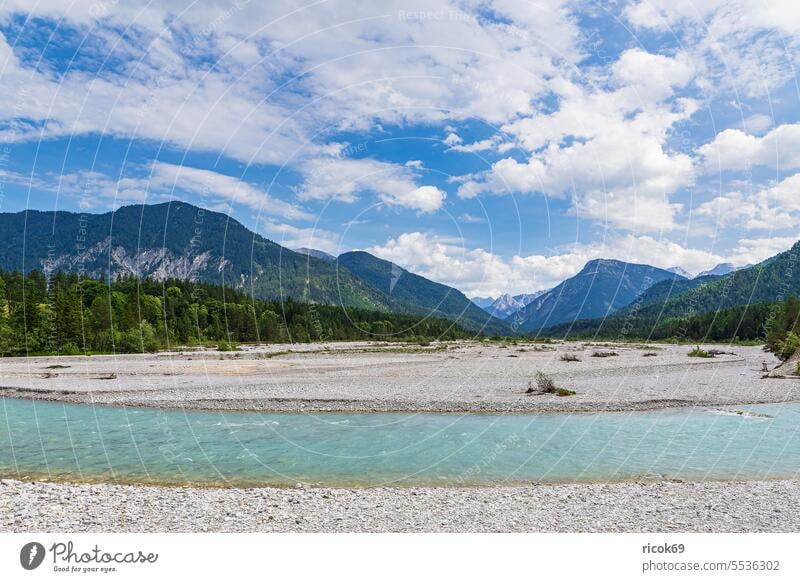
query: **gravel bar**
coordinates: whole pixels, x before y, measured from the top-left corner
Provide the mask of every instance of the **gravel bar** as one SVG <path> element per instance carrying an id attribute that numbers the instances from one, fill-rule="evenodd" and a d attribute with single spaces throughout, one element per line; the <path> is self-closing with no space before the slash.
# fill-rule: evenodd
<path id="1" fill-rule="evenodd" d="M 205 489 L 95 484 L 73 484 L 0 480 L 0 532 L 678 532 L 795 532 L 800 530 L 800 481 L 714 482 L 692 483 L 657 482 L 653 483 L 575 484 L 471 488 L 375 488 L 353 489 L 308 488 Z"/>

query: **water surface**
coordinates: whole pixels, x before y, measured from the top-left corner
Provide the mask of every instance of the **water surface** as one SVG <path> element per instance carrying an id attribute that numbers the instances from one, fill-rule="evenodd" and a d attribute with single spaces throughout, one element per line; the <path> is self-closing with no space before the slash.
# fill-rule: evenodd
<path id="1" fill-rule="evenodd" d="M 800 404 L 726 407 L 728 411 L 688 408 L 651 412 L 585 414 L 503 415 L 398 413 L 394 414 L 307 414 L 211 412 L 104 407 L 8 399 L 0 400 L 0 476 L 152 483 L 229 485 L 289 485 L 299 482 L 329 485 L 454 485 L 532 482 L 616 481 L 646 477 L 703 480 L 795 478 L 800 470 Z"/>

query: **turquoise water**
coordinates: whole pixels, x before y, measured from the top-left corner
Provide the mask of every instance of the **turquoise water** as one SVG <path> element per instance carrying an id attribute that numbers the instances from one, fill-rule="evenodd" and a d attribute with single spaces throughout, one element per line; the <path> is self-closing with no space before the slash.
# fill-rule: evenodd
<path id="1" fill-rule="evenodd" d="M 697 408 L 652 412 L 552 415 L 374 414 L 283 414 L 169 411 L 77 405 L 0 399 L 0 472 L 2 476 L 154 483 L 227 485 L 292 484 L 299 482 L 329 485 L 443 484 L 449 485 L 539 481 L 555 482 L 624 480 L 643 477 L 693 479 L 759 479 L 797 477 L 800 470 L 800 404 L 779 404 L 729 408 L 750 413 L 742 415 Z"/>

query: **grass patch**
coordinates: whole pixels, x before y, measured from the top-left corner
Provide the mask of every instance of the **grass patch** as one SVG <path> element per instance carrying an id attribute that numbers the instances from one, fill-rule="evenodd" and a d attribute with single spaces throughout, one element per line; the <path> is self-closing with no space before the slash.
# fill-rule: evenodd
<path id="1" fill-rule="evenodd" d="M 708 358 L 712 358 L 716 356 L 712 353 L 702 349 L 698 346 L 686 354 L 689 356 L 687 357 Z"/>
<path id="2" fill-rule="evenodd" d="M 570 353 L 566 353 L 561 355 L 561 361 L 570 362 L 576 362 L 580 361 L 580 359 L 577 355 Z"/>
<path id="3" fill-rule="evenodd" d="M 591 357 L 600 358 L 615 357 L 620 355 L 616 352 L 612 351 L 594 351 L 591 356 Z"/>
<path id="4" fill-rule="evenodd" d="M 576 394 L 576 392 L 562 387 L 558 387 L 552 379 L 541 371 L 537 371 L 534 381 L 529 381 L 526 394 L 554 394 L 560 396 L 570 396 Z"/>

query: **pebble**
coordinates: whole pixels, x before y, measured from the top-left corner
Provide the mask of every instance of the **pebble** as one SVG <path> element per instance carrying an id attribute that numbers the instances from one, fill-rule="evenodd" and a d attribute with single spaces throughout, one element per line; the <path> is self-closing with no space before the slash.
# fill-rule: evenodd
<path id="1" fill-rule="evenodd" d="M 0 532 L 48 531 L 53 532 L 174 532 L 197 531 L 222 532 L 649 532 L 669 531 L 706 532 L 800 532 L 800 512 L 782 510 L 800 505 L 800 481 L 704 482 L 676 483 L 670 482 L 531 485 L 509 487 L 393 488 L 336 489 L 307 487 L 289 490 L 280 488 L 224 489 L 27 482 L 4 479 L 0 488 Z M 272 507 L 268 515 L 263 507 Z"/>

